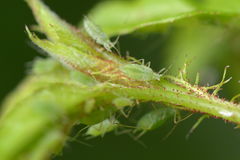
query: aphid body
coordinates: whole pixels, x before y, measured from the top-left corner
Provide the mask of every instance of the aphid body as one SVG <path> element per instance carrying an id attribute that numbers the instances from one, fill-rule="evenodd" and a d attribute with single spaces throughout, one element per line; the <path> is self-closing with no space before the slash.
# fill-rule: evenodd
<path id="1" fill-rule="evenodd" d="M 86 134 L 87 135 L 94 137 L 100 136 L 104 136 L 105 134 L 114 130 L 118 127 L 119 122 L 115 119 L 107 119 L 103 121 L 94 125 L 90 126 L 87 131 Z"/>
<path id="2" fill-rule="evenodd" d="M 96 43 L 97 43 L 103 46 L 107 51 L 111 52 L 111 48 L 116 48 L 114 47 L 115 43 L 112 43 L 109 39 L 107 35 L 95 24 L 91 21 L 90 21 L 88 17 L 85 17 L 83 22 L 83 26 L 86 31 L 90 37 L 96 41 Z"/>
<path id="3" fill-rule="evenodd" d="M 152 69 L 146 66 L 137 64 L 128 64 L 121 66 L 120 69 L 123 73 L 132 79 L 140 81 L 144 81 L 159 80 L 159 79 L 161 75 L 154 73 Z"/>
<path id="4" fill-rule="evenodd" d="M 165 108 L 161 107 L 163 108 L 156 109 L 146 114 L 141 117 L 137 124 L 137 130 L 141 130 L 146 131 L 155 129 L 161 126 L 168 120 L 173 117 L 176 113 L 176 110 L 172 108 Z"/>
<path id="5" fill-rule="evenodd" d="M 130 99 L 125 97 L 119 97 L 117 98 L 116 98 L 113 100 L 113 104 L 118 108 L 116 109 L 121 109 L 126 106 L 132 106 L 134 102 Z"/>

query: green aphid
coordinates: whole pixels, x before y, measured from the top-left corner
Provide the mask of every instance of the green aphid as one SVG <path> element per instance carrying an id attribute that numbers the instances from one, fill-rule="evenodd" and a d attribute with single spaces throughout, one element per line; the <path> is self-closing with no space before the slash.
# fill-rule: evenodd
<path id="1" fill-rule="evenodd" d="M 116 109 L 121 109 L 126 106 L 131 106 L 135 103 L 130 99 L 125 97 L 120 97 L 116 98 L 113 100 L 113 104 L 118 108 Z"/>
<path id="2" fill-rule="evenodd" d="M 156 129 L 163 125 L 166 121 L 175 116 L 176 112 L 176 110 L 172 108 L 167 108 L 163 107 L 154 110 L 142 116 L 138 122 L 136 128 L 138 128 L 134 131 L 142 131 L 138 136 L 138 138 L 142 136 L 145 132 Z"/>
<path id="3" fill-rule="evenodd" d="M 107 51 L 111 52 L 111 50 L 113 47 L 116 51 L 117 49 L 115 47 L 116 42 L 112 43 L 109 39 L 109 38 L 98 26 L 91 21 L 90 21 L 88 17 L 85 16 L 84 18 L 83 25 L 84 28 L 90 37 L 96 41 L 96 43 L 97 43 L 103 46 Z"/>
<path id="4" fill-rule="evenodd" d="M 34 66 L 32 70 L 33 73 L 36 74 L 42 74 L 51 72 L 60 67 L 59 61 L 58 63 L 56 60 L 54 60 L 49 58 L 47 59 L 38 59 L 34 62 Z"/>
<path id="5" fill-rule="evenodd" d="M 101 122 L 96 124 L 89 127 L 86 133 L 86 135 L 94 137 L 100 136 L 104 136 L 105 134 L 114 130 L 118 127 L 119 123 L 119 121 L 115 119 L 107 119 Z"/>
<path id="6" fill-rule="evenodd" d="M 148 67 L 143 65 L 135 64 L 128 64 L 121 66 L 120 69 L 124 74 L 131 78 L 135 80 L 142 81 L 148 81 L 155 80 L 159 80 L 161 75 L 154 73 L 151 68 Z"/>
<path id="7" fill-rule="evenodd" d="M 78 71 L 71 71 L 70 74 L 71 79 L 80 83 L 87 86 L 92 86 L 96 85 L 97 82 L 93 78 L 88 75 Z"/>

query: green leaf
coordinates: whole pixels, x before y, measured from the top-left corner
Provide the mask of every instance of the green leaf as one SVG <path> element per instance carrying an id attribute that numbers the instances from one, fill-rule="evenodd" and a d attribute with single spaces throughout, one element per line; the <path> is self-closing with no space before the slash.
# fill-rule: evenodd
<path id="1" fill-rule="evenodd" d="M 26 28 L 28 34 L 31 40 L 37 45 L 45 51 L 51 56 L 59 61 L 63 64 L 75 69 L 80 70 L 87 68 L 96 67 L 98 60 L 92 56 L 91 56 L 80 50 L 57 41 L 53 42 L 47 40 L 43 40 L 39 39 L 36 35 L 33 34 Z"/>
<path id="2" fill-rule="evenodd" d="M 83 42 L 79 35 L 77 31 L 74 27 L 62 20 L 44 4 L 42 1 L 38 0 L 26 0 L 26 1 L 29 5 L 30 6 L 39 25 L 40 30 L 45 33 L 48 38 L 52 41 L 56 41 L 59 42 L 81 49 L 89 49 L 87 45 Z"/>
<path id="3" fill-rule="evenodd" d="M 185 0 L 134 0 L 130 1 L 106 1 L 101 3 L 92 10 L 89 15 L 93 21 L 97 24 L 109 35 L 114 35 L 125 34 L 130 33 L 136 31 L 158 31 L 162 29 L 167 24 L 169 24 L 179 20 L 197 16 L 205 16 L 209 18 L 213 17 L 228 16 L 234 16 L 239 15 L 240 9 L 240 1 L 236 0 L 225 1 L 223 0 L 207 0 L 203 1 Z"/>

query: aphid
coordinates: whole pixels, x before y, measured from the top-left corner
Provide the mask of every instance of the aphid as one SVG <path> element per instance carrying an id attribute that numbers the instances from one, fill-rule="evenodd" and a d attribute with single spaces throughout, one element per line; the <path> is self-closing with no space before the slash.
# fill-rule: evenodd
<path id="1" fill-rule="evenodd" d="M 83 107 L 85 113 L 87 114 L 91 113 L 94 109 L 95 104 L 95 102 L 96 104 L 95 99 L 90 99 L 86 101 Z"/>
<path id="2" fill-rule="evenodd" d="M 87 131 L 86 134 L 87 135 L 94 137 L 101 136 L 103 137 L 105 134 L 114 130 L 118 127 L 119 121 L 115 119 L 107 119 L 103 121 L 94 125 L 90 126 Z"/>
<path id="3" fill-rule="evenodd" d="M 121 109 L 126 106 L 132 106 L 133 105 L 133 101 L 131 99 L 124 97 L 117 97 L 119 98 L 115 98 L 113 101 L 113 104 L 118 108 L 116 109 Z"/>
<path id="4" fill-rule="evenodd" d="M 84 18 L 83 25 L 84 28 L 88 34 L 88 35 L 92 37 L 96 42 L 97 43 L 103 46 L 107 51 L 111 52 L 112 47 L 113 48 L 117 51 L 118 51 L 115 47 L 116 42 L 117 44 L 117 39 L 115 42 L 111 42 L 108 37 L 101 29 L 101 28 L 96 25 L 91 21 L 90 21 L 88 17 L 85 16 Z"/>
<path id="5" fill-rule="evenodd" d="M 48 73 L 55 70 L 56 69 L 60 67 L 58 66 L 60 66 L 58 62 L 52 59 L 38 59 L 34 62 L 33 73 L 38 74 Z"/>
<path id="6" fill-rule="evenodd" d="M 135 80 L 142 81 L 148 81 L 155 80 L 159 80 L 159 79 L 161 75 L 154 73 L 151 68 L 147 67 L 143 65 L 135 64 L 127 64 L 122 66 L 121 65 L 120 70 L 129 77 Z"/>
<path id="7" fill-rule="evenodd" d="M 135 103 L 130 99 L 125 97 L 117 97 L 119 98 L 115 98 L 112 103 L 115 105 L 118 110 L 120 110 L 121 113 L 127 118 L 128 118 L 130 113 L 131 113 L 132 108 L 130 108 L 130 109 L 126 114 L 124 110 L 126 108 L 123 108 L 127 106 L 131 106 Z"/>
<path id="8" fill-rule="evenodd" d="M 153 130 L 160 127 L 161 126 L 169 119 L 174 117 L 176 113 L 176 110 L 172 108 L 165 108 L 161 107 L 163 108 L 156 109 L 142 116 L 138 122 L 136 128 L 137 128 L 134 132 L 141 131 L 141 132 L 137 137 L 136 139 L 140 138 L 142 135 L 148 131 Z"/>
<path id="9" fill-rule="evenodd" d="M 93 86 L 97 83 L 93 78 L 88 75 L 81 72 L 75 71 L 71 71 L 70 74 L 71 79 L 80 83 L 87 86 Z"/>

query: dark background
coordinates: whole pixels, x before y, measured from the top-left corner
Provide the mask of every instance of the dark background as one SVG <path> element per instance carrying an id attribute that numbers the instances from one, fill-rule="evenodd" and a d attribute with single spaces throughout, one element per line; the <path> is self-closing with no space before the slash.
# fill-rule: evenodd
<path id="1" fill-rule="evenodd" d="M 54 159 L 58 160 L 73 160 L 84 159 L 91 160 L 95 159 L 110 160 L 136 159 L 140 160 L 151 159 L 163 159 L 171 160 L 175 159 L 192 160 L 211 160 L 215 159 L 222 160 L 235 160 L 239 159 L 240 153 L 240 131 L 233 129 L 234 126 L 221 120 L 211 118 L 204 121 L 191 136 L 187 141 L 185 137 L 189 130 L 198 117 L 194 116 L 179 125 L 169 138 L 163 142 L 162 138 L 168 133 L 170 127 L 166 126 L 158 130 L 146 134 L 141 140 L 147 147 L 144 147 L 127 135 L 123 135 L 117 136 L 113 134 L 108 134 L 103 138 L 99 138 L 92 140 L 79 139 L 92 145 L 92 147 L 87 146 L 77 142 L 71 142 L 67 144 L 62 154 Z M 0 90 L 0 102 L 10 92 L 14 89 L 27 73 L 30 68 L 28 64 L 36 57 L 40 55 L 31 46 L 24 30 L 25 25 L 35 24 L 35 22 L 30 10 L 23 0 L 4 0 L 0 2 L 0 30 L 1 34 L 0 41 Z M 95 0 L 70 0 L 66 1 L 62 0 L 49 0 L 45 2 L 63 18 L 75 25 L 79 22 L 79 20 L 99 1 Z M 128 36 L 124 36 L 120 39 L 122 50 L 134 50 L 133 48 L 142 44 L 148 39 L 154 39 L 154 36 L 143 37 L 139 38 Z M 164 36 L 157 41 L 162 45 L 165 43 Z M 137 53 L 141 52 L 141 48 L 137 48 Z M 149 55 L 146 58 L 150 60 Z M 136 56 L 140 58 L 138 53 Z M 131 48 L 129 45 L 131 42 Z"/>

